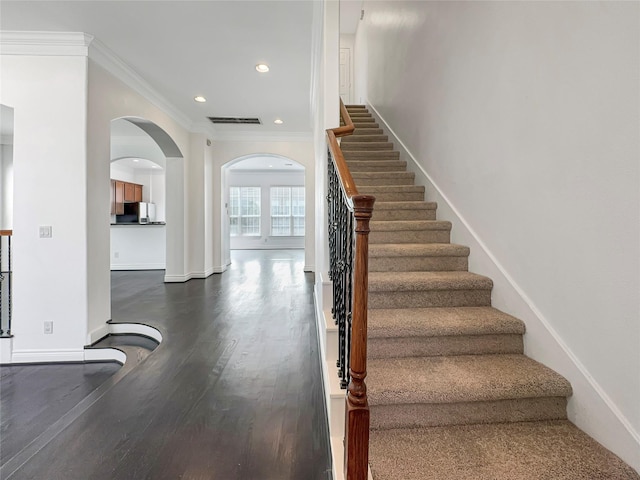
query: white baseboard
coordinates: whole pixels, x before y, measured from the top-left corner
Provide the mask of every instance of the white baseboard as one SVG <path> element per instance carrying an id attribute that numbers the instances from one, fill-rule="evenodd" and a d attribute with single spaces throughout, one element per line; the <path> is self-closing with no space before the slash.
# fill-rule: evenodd
<path id="1" fill-rule="evenodd" d="M 303 271 L 306 272 L 314 272 L 315 270 L 315 266 L 313 265 L 306 265 L 303 267 Z"/>
<path id="2" fill-rule="evenodd" d="M 111 264 L 111 270 L 115 271 L 119 271 L 126 270 L 124 271 L 135 270 L 164 270 L 166 267 L 165 263 L 137 263 L 133 264 Z"/>
<path id="3" fill-rule="evenodd" d="M 164 282 L 167 283 L 182 283 L 186 282 L 192 278 L 192 273 L 187 273 L 189 274 L 175 275 L 167 275 L 165 274 L 164 278 Z"/>
<path id="4" fill-rule="evenodd" d="M 84 354 L 84 362 L 105 362 L 114 361 L 123 365 L 125 364 L 127 356 L 123 351 L 116 348 L 86 348 Z"/>
<path id="5" fill-rule="evenodd" d="M 15 364 L 26 363 L 44 363 L 67 362 L 84 362 L 84 349 L 71 349 L 49 350 L 41 349 L 43 350 L 13 350 L 11 358 L 11 363 Z"/>
<path id="6" fill-rule="evenodd" d="M 93 330 L 88 334 L 86 344 L 91 345 L 109 334 L 109 328 L 107 323 L 105 323 L 98 327 Z"/>
<path id="7" fill-rule="evenodd" d="M 142 335 L 149 337 L 155 340 L 159 343 L 162 343 L 163 337 L 160 331 L 154 327 L 139 323 L 114 323 L 108 322 L 109 334 L 118 334 L 123 335 L 125 334 Z"/>
<path id="8" fill-rule="evenodd" d="M 0 364 L 10 364 L 12 359 L 13 343 L 13 337 L 0 337 Z"/>
<path id="9" fill-rule="evenodd" d="M 192 272 L 191 277 L 191 278 L 198 279 L 204 279 L 215 273 L 215 267 L 211 267 L 203 272 Z"/>
<path id="10" fill-rule="evenodd" d="M 214 266 L 213 268 L 213 272 L 211 273 L 221 273 L 225 272 L 230 264 L 230 261 L 225 264 L 226 265 L 218 266 Z"/>
<path id="11" fill-rule="evenodd" d="M 572 383 L 573 395 L 569 400 L 568 409 L 569 419 L 598 441 L 618 455 L 640 472 L 640 435 L 553 327 L 550 322 L 512 277 L 465 218 L 431 177 L 372 105 L 368 106 L 378 119 L 381 127 L 400 152 L 400 160 L 407 161 L 407 168 L 416 174 L 416 184 L 425 186 L 428 200 L 438 202 L 438 217 L 453 221 L 452 242 L 464 244 L 471 248 L 470 267 L 474 271 L 492 278 L 494 285 L 492 299 L 494 306 L 522 319 L 528 328 L 525 337 L 525 353 L 532 358 L 548 366 L 567 378 Z"/>

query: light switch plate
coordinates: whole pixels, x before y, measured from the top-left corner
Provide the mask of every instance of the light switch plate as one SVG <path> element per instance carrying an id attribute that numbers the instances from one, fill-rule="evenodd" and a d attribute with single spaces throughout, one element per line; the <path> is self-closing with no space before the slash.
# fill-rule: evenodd
<path id="1" fill-rule="evenodd" d="M 52 236 L 52 227 L 50 226 L 40 226 L 39 229 L 39 237 L 42 238 L 51 238 Z"/>

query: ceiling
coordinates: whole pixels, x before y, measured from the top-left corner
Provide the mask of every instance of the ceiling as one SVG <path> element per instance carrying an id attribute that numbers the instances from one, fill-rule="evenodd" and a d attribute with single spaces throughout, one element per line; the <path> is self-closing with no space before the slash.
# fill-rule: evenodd
<path id="1" fill-rule="evenodd" d="M 207 116 L 260 117 L 262 125 L 211 125 L 209 129 L 221 134 L 252 133 L 261 135 L 284 134 L 310 134 L 310 100 L 313 2 L 309 1 L 57 1 L 20 1 L 2 0 L 0 22 L 0 29 L 10 31 L 52 31 L 89 33 L 131 67 L 172 105 L 189 118 L 193 125 L 208 125 Z M 261 75 L 254 69 L 257 63 L 268 63 L 271 71 Z M 192 99 L 199 94 L 208 99 L 206 103 L 197 103 Z M 285 121 L 281 126 L 272 123 L 277 117 Z"/>

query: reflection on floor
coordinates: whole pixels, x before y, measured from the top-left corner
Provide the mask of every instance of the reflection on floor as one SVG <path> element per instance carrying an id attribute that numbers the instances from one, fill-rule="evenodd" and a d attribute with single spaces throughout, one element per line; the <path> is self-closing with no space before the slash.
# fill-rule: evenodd
<path id="1" fill-rule="evenodd" d="M 77 418 L 51 438 L 42 440 L 36 451 L 12 463 L 10 472 L 3 466 L 0 477 L 16 479 L 151 479 L 156 480 L 185 478 L 234 480 L 299 479 L 331 479 L 331 470 L 312 296 L 313 276 L 303 272 L 303 251 L 232 251 L 232 265 L 226 273 L 181 284 L 163 284 L 163 271 L 112 272 L 112 315 L 114 321 L 147 323 L 162 331 L 164 341 L 149 356 L 123 376 L 119 371 L 103 384 L 108 386 Z"/>

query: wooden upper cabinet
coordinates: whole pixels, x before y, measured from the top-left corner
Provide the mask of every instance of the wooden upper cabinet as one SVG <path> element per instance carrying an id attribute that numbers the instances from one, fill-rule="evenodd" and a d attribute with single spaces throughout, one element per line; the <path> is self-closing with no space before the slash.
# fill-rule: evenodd
<path id="1" fill-rule="evenodd" d="M 135 202 L 135 184 L 130 183 L 126 182 L 125 184 L 124 182 L 124 202 L 126 203 Z"/>
<path id="2" fill-rule="evenodd" d="M 120 215 L 124 214 L 124 204 L 127 203 L 141 202 L 143 197 L 143 187 L 142 185 L 111 179 L 111 214 Z"/>
<path id="3" fill-rule="evenodd" d="M 125 182 L 114 180 L 114 184 L 115 210 L 114 214 L 119 215 L 124 214 L 124 209 L 125 187 Z"/>
<path id="4" fill-rule="evenodd" d="M 110 214 L 115 216 L 116 212 L 116 208 L 115 191 L 115 180 L 111 179 L 110 182 L 110 205 L 111 203 L 110 210 Z"/>

